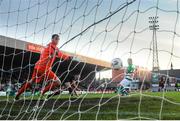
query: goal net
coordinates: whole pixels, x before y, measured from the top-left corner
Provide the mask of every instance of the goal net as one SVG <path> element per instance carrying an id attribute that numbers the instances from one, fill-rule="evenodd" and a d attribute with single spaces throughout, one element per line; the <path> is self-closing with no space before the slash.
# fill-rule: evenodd
<path id="1" fill-rule="evenodd" d="M 0 0 L 0 119 L 11 120 L 34 120 L 38 119 L 43 120 L 51 119 L 62 120 L 96 120 L 100 119 L 107 120 L 130 119 L 180 119 L 179 113 L 180 109 L 180 98 L 178 93 L 180 85 L 180 56 L 179 52 L 180 44 L 179 2 L 179 0 Z M 51 83 L 51 81 L 43 81 L 37 84 L 35 83 L 20 96 L 20 100 L 13 100 L 18 90 L 23 84 L 31 79 L 34 66 L 43 50 L 51 40 L 52 34 L 58 34 L 60 38 L 58 46 L 59 50 L 66 54 L 73 56 L 73 60 L 64 60 L 60 58 L 56 58 L 55 62 L 53 63 L 52 70 L 59 78 L 62 82 L 60 94 L 49 98 L 47 96 L 55 91 L 48 91 L 45 95 L 41 95 L 41 91 L 45 85 Z M 129 87 L 123 87 L 128 94 L 124 95 L 118 93 L 118 84 L 125 78 L 124 74 L 129 67 L 127 60 L 132 58 L 134 67 L 133 78 Z M 111 69 L 111 61 L 115 58 L 120 58 L 123 63 L 123 67 L 118 70 Z M 68 83 L 76 93 L 69 94 Z M 75 81 L 77 88 L 73 87 L 73 79 Z"/>

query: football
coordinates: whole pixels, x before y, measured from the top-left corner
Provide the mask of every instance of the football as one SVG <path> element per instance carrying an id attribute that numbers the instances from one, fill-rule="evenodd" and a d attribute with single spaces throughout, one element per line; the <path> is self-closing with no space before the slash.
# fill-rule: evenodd
<path id="1" fill-rule="evenodd" d="M 111 65 L 112 69 L 117 70 L 122 68 L 123 66 L 122 60 L 120 58 L 116 58 L 111 61 Z"/>

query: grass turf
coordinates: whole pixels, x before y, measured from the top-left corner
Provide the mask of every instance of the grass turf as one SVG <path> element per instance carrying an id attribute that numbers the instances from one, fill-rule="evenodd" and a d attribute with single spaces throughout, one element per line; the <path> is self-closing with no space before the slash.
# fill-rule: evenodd
<path id="1" fill-rule="evenodd" d="M 45 97 L 34 96 L 32 97 L 22 98 L 22 100 L 15 102 L 13 101 L 13 97 L 0 97 L 0 119 L 57 119 L 55 120 L 64 119 L 75 120 L 79 119 L 83 120 L 85 119 L 89 120 L 100 119 L 106 120 L 127 119 L 180 119 L 180 92 L 169 92 L 163 93 L 155 92 L 157 93 L 149 92 L 140 94 L 138 93 L 134 93 L 129 96 L 120 97 L 115 94 L 84 94 L 77 98 L 73 97 L 69 97 L 69 95 L 63 95 L 57 96 L 45 101 Z"/>

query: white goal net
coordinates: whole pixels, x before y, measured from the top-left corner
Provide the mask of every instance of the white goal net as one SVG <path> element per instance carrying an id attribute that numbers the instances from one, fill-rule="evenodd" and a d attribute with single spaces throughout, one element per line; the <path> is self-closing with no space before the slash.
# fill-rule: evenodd
<path id="1" fill-rule="evenodd" d="M 80 120 L 87 119 L 94 120 L 101 119 L 106 120 L 129 119 L 180 119 L 179 113 L 180 109 L 180 97 L 178 92 L 180 85 L 180 55 L 179 51 L 180 45 L 180 22 L 179 18 L 180 10 L 180 0 L 0 0 L 0 119 L 7 120 L 33 120 L 37 119 L 42 120 L 52 119 L 61 120 Z M 77 95 L 70 95 L 66 83 L 62 83 L 62 93 L 53 97 L 47 98 L 53 91 L 47 92 L 43 97 L 40 93 L 42 88 L 48 83 L 43 81 L 42 83 L 34 84 L 21 95 L 19 100 L 15 102 L 14 98 L 19 88 L 26 82 L 31 79 L 34 66 L 38 60 L 39 56 L 43 49 L 51 40 L 52 34 L 58 34 L 60 38 L 58 46 L 59 50 L 74 57 L 70 60 L 56 59 L 52 67 L 52 71 L 59 77 L 62 82 L 69 80 L 76 80 L 78 88 Z M 117 70 L 111 70 L 111 60 L 115 58 L 120 58 L 123 62 L 124 69 L 128 66 L 127 59 L 132 58 L 133 64 L 145 71 L 139 73 L 133 81 L 134 86 L 126 96 L 119 95 L 117 91 L 117 85 L 123 77 L 123 72 L 121 73 Z M 151 71 L 153 67 L 160 70 L 157 72 Z M 73 76 L 73 79 L 69 76 Z"/>

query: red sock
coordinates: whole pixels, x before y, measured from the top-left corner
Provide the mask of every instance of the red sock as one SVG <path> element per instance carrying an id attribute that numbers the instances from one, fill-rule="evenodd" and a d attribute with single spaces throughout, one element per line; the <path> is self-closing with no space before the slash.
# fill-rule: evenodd
<path id="1" fill-rule="evenodd" d="M 48 91 L 54 88 L 55 87 L 59 86 L 60 85 L 56 82 L 54 82 L 48 85 L 42 90 L 41 94 L 43 95 Z"/>
<path id="2" fill-rule="evenodd" d="M 31 86 L 32 85 L 28 82 L 26 82 L 18 91 L 17 95 L 15 96 L 20 96 L 23 92 Z"/>

